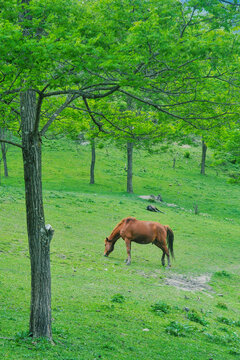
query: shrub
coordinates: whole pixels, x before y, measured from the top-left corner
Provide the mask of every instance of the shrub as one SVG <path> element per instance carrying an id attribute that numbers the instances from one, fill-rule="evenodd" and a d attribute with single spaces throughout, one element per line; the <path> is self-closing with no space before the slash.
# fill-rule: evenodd
<path id="1" fill-rule="evenodd" d="M 239 184 L 240 182 L 240 176 L 232 177 L 230 176 L 227 181 L 229 184 Z"/>
<path id="2" fill-rule="evenodd" d="M 219 330 L 225 332 L 225 333 L 229 333 L 229 329 L 225 327 L 220 327 Z"/>
<path id="3" fill-rule="evenodd" d="M 165 329 L 168 334 L 178 337 L 185 337 L 187 334 L 192 332 L 193 331 L 193 327 L 190 327 L 192 326 L 182 324 L 176 321 L 172 321 Z"/>
<path id="4" fill-rule="evenodd" d="M 29 332 L 27 331 L 19 331 L 21 332 L 17 332 L 15 335 L 14 339 L 16 342 L 17 343 L 22 341 L 27 340 L 30 338 Z"/>
<path id="5" fill-rule="evenodd" d="M 227 325 L 232 325 L 233 323 L 233 321 L 227 318 L 222 316 L 218 316 L 217 319 L 217 321 L 223 323 Z"/>
<path id="6" fill-rule="evenodd" d="M 170 306 L 164 302 L 160 301 L 156 303 L 151 305 L 151 310 L 157 314 L 160 315 L 164 313 L 165 314 L 170 312 Z"/>
<path id="7" fill-rule="evenodd" d="M 207 324 L 207 321 L 199 315 L 196 311 L 193 310 L 187 314 L 187 318 L 191 321 L 198 323 L 204 326 L 208 325 Z"/>
<path id="8" fill-rule="evenodd" d="M 204 334 L 208 340 L 214 343 L 218 344 L 222 344 L 226 345 L 232 342 L 234 342 L 234 339 L 228 334 L 224 335 L 212 334 L 208 333 L 204 333 Z"/>
<path id="9" fill-rule="evenodd" d="M 111 299 L 112 302 L 119 303 L 123 303 L 125 301 L 125 297 L 121 294 L 117 293 L 119 294 L 115 294 Z"/>
<path id="10" fill-rule="evenodd" d="M 216 306 L 217 307 L 222 309 L 227 310 L 228 308 L 226 304 L 221 302 L 218 302 Z"/>
<path id="11" fill-rule="evenodd" d="M 215 276 L 222 277 L 231 277 L 231 274 L 224 270 L 222 271 L 215 272 Z"/>
<path id="12" fill-rule="evenodd" d="M 185 151 L 184 156 L 186 158 L 190 158 L 190 152 L 189 151 Z"/>
<path id="13" fill-rule="evenodd" d="M 222 316 L 218 316 L 220 317 L 217 317 L 217 321 L 223 323 L 227 325 L 233 325 L 239 327 L 240 327 L 240 320 L 234 321 L 236 320 L 232 320 Z"/>
<path id="14" fill-rule="evenodd" d="M 240 356 L 240 351 L 238 349 L 232 348 L 234 349 L 230 349 L 229 354 L 233 355 Z"/>
<path id="15" fill-rule="evenodd" d="M 168 145 L 162 145 L 160 148 L 162 152 L 168 152 L 166 151 L 170 148 L 169 147 Z"/>

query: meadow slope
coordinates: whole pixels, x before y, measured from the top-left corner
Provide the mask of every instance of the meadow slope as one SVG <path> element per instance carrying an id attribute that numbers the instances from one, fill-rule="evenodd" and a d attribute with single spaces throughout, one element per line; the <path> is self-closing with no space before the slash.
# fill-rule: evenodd
<path id="1" fill-rule="evenodd" d="M 66 140 L 45 141 L 43 155 L 43 185 L 46 223 L 50 223 L 56 231 L 51 245 L 52 294 L 53 335 L 55 346 L 42 339 L 33 341 L 27 337 L 30 295 L 30 271 L 26 227 L 22 162 L 20 150 L 11 148 L 8 153 L 9 179 L 1 177 L 0 198 L 0 359 L 72 359 L 91 360 L 95 359 L 114 360 L 178 360 L 235 359 L 240 358 L 240 297 L 239 293 L 240 271 L 240 186 L 227 182 L 227 173 L 232 169 L 228 166 L 216 170 L 212 165 L 211 153 L 207 160 L 206 176 L 200 175 L 200 147 L 189 147 L 190 157 L 185 158 L 186 148 L 178 146 L 158 146 L 152 154 L 142 150 L 134 150 L 134 194 L 126 194 L 125 152 L 110 145 L 97 148 L 96 185 L 89 185 L 90 145 L 81 146 Z M 170 225 L 175 234 L 174 249 L 176 258 L 170 271 L 161 267 L 161 251 L 154 246 L 132 244 L 132 266 L 125 266 L 126 251 L 124 242 L 120 239 L 108 259 L 103 257 L 104 239 L 121 219 L 127 216 L 132 216 L 144 220 L 151 220 Z M 140 199 L 139 195 L 161 194 L 164 202 L 154 204 L 164 213 L 153 213 L 146 211 L 148 201 Z M 172 168 L 173 154 L 177 154 L 176 168 Z M 200 214 L 194 215 L 194 207 L 197 203 Z"/>

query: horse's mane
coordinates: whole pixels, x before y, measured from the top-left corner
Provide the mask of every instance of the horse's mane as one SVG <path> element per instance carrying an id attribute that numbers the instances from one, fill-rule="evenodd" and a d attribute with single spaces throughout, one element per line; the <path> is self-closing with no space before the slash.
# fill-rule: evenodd
<path id="1" fill-rule="evenodd" d="M 114 236 L 114 235 L 117 231 L 120 226 L 125 222 L 128 222 L 132 220 L 136 220 L 136 218 L 132 217 L 126 217 L 128 218 L 123 218 L 115 227 L 112 232 L 111 231 L 110 237 L 113 236 Z"/>
<path id="2" fill-rule="evenodd" d="M 124 219 L 122 220 L 124 220 L 128 223 L 130 221 L 136 220 L 136 218 L 132 217 L 128 217 Z"/>

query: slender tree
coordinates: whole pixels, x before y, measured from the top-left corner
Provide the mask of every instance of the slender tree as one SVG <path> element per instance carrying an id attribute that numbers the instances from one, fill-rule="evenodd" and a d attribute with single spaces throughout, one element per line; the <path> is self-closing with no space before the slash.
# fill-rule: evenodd
<path id="1" fill-rule="evenodd" d="M 4 167 L 4 176 L 7 177 L 8 177 L 8 173 L 7 158 L 7 144 L 2 142 L 1 145 L 2 159 Z M 3 128 L 0 128 L 0 138 L 5 139 L 5 131 L 7 131 Z"/>
<path id="2" fill-rule="evenodd" d="M 133 143 L 129 141 L 127 143 L 127 192 L 129 193 L 133 193 L 133 188 L 132 179 L 133 169 L 132 171 L 133 165 Z"/>
<path id="3" fill-rule="evenodd" d="M 202 139 L 202 153 L 201 168 L 201 174 L 204 175 L 205 175 L 205 168 L 206 160 L 207 146 L 203 138 Z"/>
<path id="4" fill-rule="evenodd" d="M 94 184 L 95 182 L 94 172 L 95 168 L 96 153 L 95 148 L 95 140 L 93 137 L 91 140 L 91 158 L 90 175 L 90 184 Z"/>

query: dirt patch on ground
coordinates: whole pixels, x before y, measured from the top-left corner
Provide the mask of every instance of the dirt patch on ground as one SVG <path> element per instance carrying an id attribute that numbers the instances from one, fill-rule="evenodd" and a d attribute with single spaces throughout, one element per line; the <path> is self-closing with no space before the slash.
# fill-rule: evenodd
<path id="1" fill-rule="evenodd" d="M 147 272 L 142 270 L 134 270 L 134 272 L 141 276 L 145 278 L 154 278 L 159 281 L 153 285 L 156 286 L 163 286 L 167 285 L 175 287 L 185 291 L 204 291 L 213 292 L 212 287 L 208 283 L 211 278 L 211 274 L 204 274 L 197 276 L 186 275 L 173 273 L 172 274 L 171 270 L 167 270 L 163 273 L 161 269 L 157 270 Z M 141 260 L 149 261 L 143 258 L 142 257 Z"/>
<path id="2" fill-rule="evenodd" d="M 209 290 L 207 291 L 212 291 L 212 289 L 210 285 L 208 285 L 208 283 L 210 279 L 210 275 L 206 274 L 199 276 L 195 277 L 177 274 L 171 274 L 165 278 L 165 284 L 172 286 L 174 286 L 180 289 L 187 291 L 204 291 Z"/>

